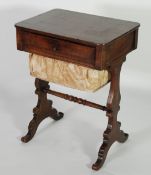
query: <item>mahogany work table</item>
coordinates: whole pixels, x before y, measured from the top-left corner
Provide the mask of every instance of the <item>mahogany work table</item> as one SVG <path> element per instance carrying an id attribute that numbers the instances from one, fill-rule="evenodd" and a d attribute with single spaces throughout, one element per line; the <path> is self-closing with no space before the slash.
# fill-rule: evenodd
<path id="1" fill-rule="evenodd" d="M 52 107 L 52 101 L 47 99 L 47 94 L 51 94 L 65 99 L 71 101 L 91 107 L 106 111 L 106 115 L 108 118 L 108 123 L 103 135 L 103 142 L 100 148 L 96 162 L 93 164 L 92 169 L 97 170 L 101 168 L 104 163 L 108 152 L 112 144 L 117 141 L 118 142 L 123 143 L 128 139 L 128 134 L 125 133 L 120 129 L 121 123 L 117 121 L 117 115 L 120 108 L 120 101 L 121 97 L 120 92 L 120 73 L 122 64 L 126 59 L 126 55 L 137 48 L 137 41 L 139 24 L 134 22 L 127 21 L 104 17 L 92 15 L 59 9 L 55 9 L 23 21 L 16 24 L 17 40 L 17 49 L 45 57 L 63 61 L 69 63 L 100 71 L 105 70 L 109 71 L 110 77 L 107 83 L 110 83 L 110 88 L 106 106 L 104 106 L 79 98 L 66 94 L 49 89 L 49 82 L 36 77 L 35 82 L 36 90 L 35 92 L 38 96 L 38 102 L 36 106 L 33 110 L 34 116 L 28 127 L 28 132 L 26 136 L 22 137 L 22 142 L 28 142 L 33 138 L 39 125 L 46 117 L 50 117 L 57 121 L 63 117 L 63 113 L 58 111 Z"/>

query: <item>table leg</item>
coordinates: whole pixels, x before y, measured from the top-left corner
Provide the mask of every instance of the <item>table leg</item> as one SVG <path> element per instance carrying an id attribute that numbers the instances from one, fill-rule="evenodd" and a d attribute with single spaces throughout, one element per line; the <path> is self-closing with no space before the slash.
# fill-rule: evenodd
<path id="1" fill-rule="evenodd" d="M 41 80 L 36 78 L 35 81 L 36 90 L 35 92 L 38 96 L 38 101 L 36 106 L 33 110 L 33 118 L 29 124 L 28 128 L 28 132 L 25 136 L 21 138 L 21 141 L 26 143 L 31 140 L 34 136 L 36 132 L 39 125 L 45 118 L 50 117 L 55 120 L 60 120 L 63 116 L 64 114 L 60 112 L 56 112 L 58 111 L 56 109 L 52 107 L 52 101 L 47 99 L 47 93 L 43 90 L 49 89 L 49 87 L 48 82 Z"/>
<path id="2" fill-rule="evenodd" d="M 107 155 L 108 152 L 113 143 L 117 141 L 121 143 L 124 143 L 128 138 L 128 134 L 125 133 L 121 130 L 120 129 L 121 123 L 117 121 L 117 115 L 120 108 L 120 101 L 121 97 L 120 92 L 120 77 L 121 65 L 123 64 L 119 64 L 110 69 L 111 77 L 110 89 L 108 98 L 107 103 L 107 107 L 113 112 L 107 112 L 106 114 L 108 118 L 108 124 L 106 129 L 103 135 L 103 143 L 100 148 L 97 161 L 93 164 L 92 169 L 95 170 L 99 170 L 103 165 L 106 159 Z"/>

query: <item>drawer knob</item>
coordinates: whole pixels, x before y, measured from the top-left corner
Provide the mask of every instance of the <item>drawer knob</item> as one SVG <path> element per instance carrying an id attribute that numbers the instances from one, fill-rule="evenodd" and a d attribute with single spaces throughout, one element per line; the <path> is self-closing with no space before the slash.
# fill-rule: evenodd
<path id="1" fill-rule="evenodd" d="M 53 47 L 53 51 L 57 51 L 57 47 Z"/>

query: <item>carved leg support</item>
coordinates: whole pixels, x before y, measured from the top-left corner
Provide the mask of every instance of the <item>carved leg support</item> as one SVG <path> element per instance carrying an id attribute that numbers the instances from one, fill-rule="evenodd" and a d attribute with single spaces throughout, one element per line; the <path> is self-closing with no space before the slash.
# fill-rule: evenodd
<path id="1" fill-rule="evenodd" d="M 38 101 L 37 105 L 33 110 L 33 118 L 29 124 L 28 128 L 28 132 L 25 136 L 21 138 L 22 142 L 24 142 L 26 143 L 32 139 L 36 132 L 39 125 L 45 118 L 50 117 L 54 119 L 55 120 L 59 120 L 63 117 L 63 113 L 59 112 L 54 108 L 52 106 L 52 101 L 51 101 L 47 99 L 47 94 L 45 90 L 49 89 L 49 87 L 48 82 L 39 79 L 35 79 L 35 83 L 36 89 L 35 93 L 38 95 Z"/>
<path id="2" fill-rule="evenodd" d="M 128 134 L 125 133 L 121 130 L 120 129 L 121 123 L 117 121 L 117 115 L 120 108 L 119 104 L 120 102 L 121 97 L 120 92 L 120 75 L 121 65 L 122 64 L 114 66 L 110 71 L 111 73 L 111 82 L 109 94 L 107 104 L 108 109 L 109 109 L 113 112 L 107 112 L 106 115 L 108 118 L 108 124 L 106 129 L 103 135 L 103 143 L 100 148 L 97 161 L 93 164 L 92 169 L 95 170 L 99 170 L 103 165 L 106 159 L 108 151 L 114 142 L 117 141 L 121 143 L 124 143 L 128 138 Z"/>

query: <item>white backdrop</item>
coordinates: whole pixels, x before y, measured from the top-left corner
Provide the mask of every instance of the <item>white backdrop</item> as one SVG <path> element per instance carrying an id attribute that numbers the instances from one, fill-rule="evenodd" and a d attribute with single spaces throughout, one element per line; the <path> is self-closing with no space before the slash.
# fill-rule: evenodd
<path id="1" fill-rule="evenodd" d="M 125 1 L 117 0 L 78 0 L 74 1 L 68 0 L 32 0 L 28 1 L 16 0 L 0 0 L 0 49 L 1 53 L 0 60 L 0 131 L 0 174 L 7 175 L 12 174 L 17 175 L 21 174 L 42 175 L 40 174 L 66 175 L 70 174 L 74 175 L 103 174 L 107 175 L 130 174 L 135 175 L 150 174 L 151 151 L 149 149 L 151 145 L 150 135 L 151 131 L 150 103 L 151 95 L 150 91 L 151 87 L 151 53 L 150 39 L 151 23 L 151 0 L 129 0 Z M 22 20 L 54 8 L 62 8 L 82 12 L 134 21 L 141 23 L 139 34 L 138 49 L 127 56 L 127 60 L 122 68 L 121 83 L 121 91 L 122 95 L 121 108 L 119 115 L 119 119 L 123 124 L 123 128 L 130 133 L 130 138 L 128 142 L 123 145 L 115 144 L 111 150 L 105 165 L 99 172 L 95 173 L 91 170 L 91 165 L 95 160 L 97 156 L 97 152 L 102 140 L 102 135 L 106 125 L 105 113 L 96 110 L 81 106 L 54 97 L 50 97 L 54 100 L 54 106 L 64 112 L 65 116 L 63 120 L 56 123 L 51 120 L 47 120 L 42 123 L 35 138 L 29 144 L 22 144 L 19 139 L 26 132 L 28 123 L 32 116 L 32 108 L 36 103 L 36 98 L 34 94 L 34 79 L 29 76 L 27 53 L 16 51 L 16 40 L 14 24 Z M 52 85 L 53 88 L 88 99 L 94 99 L 95 102 L 99 102 L 105 104 L 108 91 L 108 87 L 93 94 L 81 92 L 58 86 Z"/>

